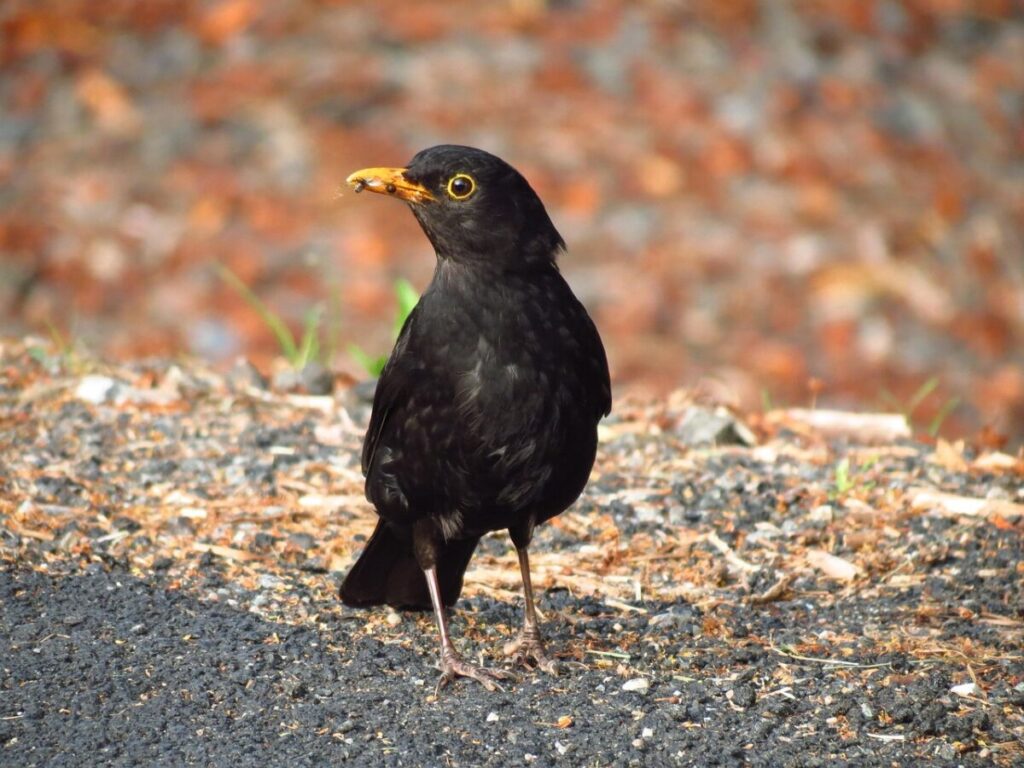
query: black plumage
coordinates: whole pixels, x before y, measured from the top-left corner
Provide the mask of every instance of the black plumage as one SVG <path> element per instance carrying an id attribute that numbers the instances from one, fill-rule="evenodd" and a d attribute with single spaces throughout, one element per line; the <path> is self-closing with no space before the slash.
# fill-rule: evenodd
<path id="1" fill-rule="evenodd" d="M 442 683 L 460 675 L 477 679 L 489 688 L 506 673 L 484 669 L 462 660 L 449 640 L 444 608 L 458 600 L 466 567 L 482 534 L 507 528 L 519 554 L 526 605 L 524 627 L 517 643 L 517 659 L 554 672 L 555 664 L 545 653 L 534 613 L 527 549 L 535 526 L 566 510 L 583 490 L 595 458 L 598 422 L 612 407 L 606 356 L 596 327 L 555 266 L 564 244 L 536 193 L 515 169 L 491 154 L 473 148 L 447 145 L 423 150 L 404 168 L 368 168 L 347 178 L 352 187 L 393 195 L 407 202 L 436 251 L 437 263 L 433 279 L 404 325 L 378 383 L 362 456 L 367 495 L 380 516 L 375 532 L 341 587 L 341 599 L 348 605 L 388 604 L 400 608 L 434 608 L 441 635 Z"/>

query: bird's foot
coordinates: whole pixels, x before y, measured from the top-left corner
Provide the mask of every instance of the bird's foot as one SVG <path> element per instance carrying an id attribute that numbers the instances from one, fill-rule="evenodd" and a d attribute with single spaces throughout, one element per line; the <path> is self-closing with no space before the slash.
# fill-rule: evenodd
<path id="1" fill-rule="evenodd" d="M 435 690 L 435 695 L 449 683 L 460 677 L 464 677 L 477 681 L 489 691 L 504 690 L 499 681 L 504 680 L 515 680 L 515 675 L 510 672 L 499 669 L 490 669 L 468 662 L 456 653 L 450 652 L 442 655 L 441 664 L 442 673 Z"/>
<path id="2" fill-rule="evenodd" d="M 516 639 L 506 644 L 504 648 L 505 654 L 512 657 L 513 664 L 538 669 L 557 677 L 560 670 L 560 664 L 546 653 L 539 631 L 535 627 L 523 628 Z"/>

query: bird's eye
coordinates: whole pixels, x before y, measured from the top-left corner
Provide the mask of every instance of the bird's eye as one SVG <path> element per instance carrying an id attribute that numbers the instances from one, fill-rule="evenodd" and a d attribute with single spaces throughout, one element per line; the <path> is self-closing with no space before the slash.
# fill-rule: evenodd
<path id="1" fill-rule="evenodd" d="M 447 188 L 447 192 L 450 198 L 454 200 L 464 200 L 471 196 L 474 192 L 476 187 L 474 180 L 467 174 L 460 173 L 455 175 L 448 181 Z"/>

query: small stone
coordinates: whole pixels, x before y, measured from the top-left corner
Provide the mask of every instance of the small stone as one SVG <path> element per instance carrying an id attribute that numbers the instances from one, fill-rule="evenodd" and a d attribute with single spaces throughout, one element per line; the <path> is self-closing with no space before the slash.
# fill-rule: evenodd
<path id="1" fill-rule="evenodd" d="M 649 739 L 653 737 L 654 733 L 653 729 L 649 727 L 645 727 L 642 731 L 641 738 L 645 739 Z"/>
<path id="2" fill-rule="evenodd" d="M 396 612 L 392 610 L 387 613 L 385 620 L 388 625 L 394 627 L 399 625 L 402 620 L 400 615 Z"/>
<path id="3" fill-rule="evenodd" d="M 281 579 L 271 574 L 264 574 L 260 576 L 259 585 L 261 589 L 274 589 L 280 586 L 282 583 Z"/>
<path id="4" fill-rule="evenodd" d="M 316 540 L 311 534 L 303 532 L 293 532 L 288 537 L 288 545 L 300 550 L 305 551 L 312 549 L 316 546 Z"/>
<path id="5" fill-rule="evenodd" d="M 834 508 L 830 505 L 826 504 L 815 507 L 809 514 L 809 519 L 814 522 L 827 523 L 832 522 L 834 518 Z"/>
<path id="6" fill-rule="evenodd" d="M 935 749 L 934 755 L 939 759 L 946 761 L 954 761 L 958 755 L 956 748 L 952 744 L 939 740 L 935 740 L 939 742 Z"/>
<path id="7" fill-rule="evenodd" d="M 274 391 L 294 393 L 304 390 L 304 384 L 302 378 L 302 372 L 290 367 L 282 368 L 274 372 L 271 381 L 271 386 Z"/>
<path id="8" fill-rule="evenodd" d="M 747 685 L 740 685 L 731 691 L 732 695 L 732 701 L 738 706 L 744 708 L 748 708 L 754 705 L 756 701 L 756 695 L 753 689 Z"/>
<path id="9" fill-rule="evenodd" d="M 267 389 L 267 379 L 247 360 L 243 358 L 238 358 L 226 376 L 228 386 L 234 391 L 242 391 L 248 388 L 263 390 Z"/>
<path id="10" fill-rule="evenodd" d="M 97 405 L 112 400 L 118 383 L 109 377 L 98 375 L 87 375 L 82 378 L 75 390 L 75 398 Z"/>
<path id="11" fill-rule="evenodd" d="M 313 361 L 305 365 L 300 373 L 300 382 L 307 393 L 314 395 L 330 395 L 333 391 L 335 380 L 334 374 L 318 362 Z"/>
<path id="12" fill-rule="evenodd" d="M 721 405 L 713 410 L 696 406 L 689 406 L 675 429 L 681 441 L 690 446 L 711 445 L 740 445 L 751 446 L 756 443 L 756 438 L 749 428 Z"/>
<path id="13" fill-rule="evenodd" d="M 356 383 L 349 391 L 350 396 L 355 402 L 368 405 L 373 403 L 378 382 L 377 378 Z"/>
<path id="14" fill-rule="evenodd" d="M 636 678 L 626 681 L 622 686 L 622 690 L 634 692 L 646 692 L 650 685 L 650 681 L 645 678 Z"/>
<path id="15" fill-rule="evenodd" d="M 500 718 L 496 712 L 492 711 L 487 714 L 486 719 L 487 722 L 497 722 Z"/>

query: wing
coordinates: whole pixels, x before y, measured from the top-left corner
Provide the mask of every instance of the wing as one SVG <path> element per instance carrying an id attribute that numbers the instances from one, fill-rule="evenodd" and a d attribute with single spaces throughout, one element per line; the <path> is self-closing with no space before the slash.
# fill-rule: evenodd
<path id="1" fill-rule="evenodd" d="M 597 419 L 610 413 L 612 405 L 612 400 L 610 376 L 606 353 L 595 325 L 589 315 L 584 310 L 584 316 L 592 334 L 592 339 L 587 356 L 591 364 L 597 393 L 596 401 L 598 413 L 596 415 Z"/>
<path id="2" fill-rule="evenodd" d="M 419 309 L 417 305 L 406 319 L 395 345 L 380 375 L 374 396 L 370 421 L 364 440 L 361 461 L 361 465 L 364 476 L 369 476 L 373 465 L 380 437 L 394 408 L 407 395 L 407 391 L 412 382 L 406 363 L 406 352 L 411 331 Z"/>

